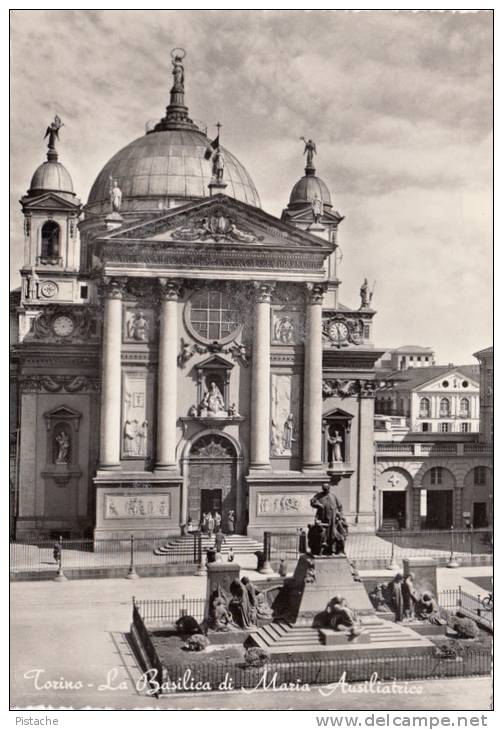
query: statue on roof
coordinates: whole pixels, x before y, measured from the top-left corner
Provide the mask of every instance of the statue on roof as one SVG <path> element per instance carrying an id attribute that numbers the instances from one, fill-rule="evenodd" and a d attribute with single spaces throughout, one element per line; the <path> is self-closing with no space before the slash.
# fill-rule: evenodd
<path id="1" fill-rule="evenodd" d="M 176 48 L 171 51 L 171 55 L 173 67 L 173 71 L 172 71 L 174 82 L 171 91 L 184 92 L 184 68 L 182 62 L 186 54 L 184 49 Z"/>
<path id="2" fill-rule="evenodd" d="M 373 296 L 373 288 L 370 292 L 367 278 L 365 278 L 363 283 L 360 289 L 360 294 L 361 302 L 360 309 L 368 308 L 370 306 Z"/>
<path id="3" fill-rule="evenodd" d="M 122 192 L 118 184 L 118 180 L 110 176 L 110 186 L 109 188 L 110 200 L 113 212 L 119 213 L 121 208 L 122 200 Z"/>
<path id="4" fill-rule="evenodd" d="M 304 141 L 305 145 L 304 153 L 302 153 L 307 155 L 306 162 L 306 168 L 314 168 L 313 159 L 313 155 L 317 153 L 316 146 L 315 142 L 311 139 L 307 140 L 303 136 L 299 138 Z"/>
<path id="5" fill-rule="evenodd" d="M 47 127 L 44 139 L 49 135 L 49 140 L 48 145 L 49 149 L 54 149 L 55 145 L 55 140 L 58 139 L 59 141 L 59 130 L 64 124 L 59 116 L 56 114 L 53 122 Z"/>

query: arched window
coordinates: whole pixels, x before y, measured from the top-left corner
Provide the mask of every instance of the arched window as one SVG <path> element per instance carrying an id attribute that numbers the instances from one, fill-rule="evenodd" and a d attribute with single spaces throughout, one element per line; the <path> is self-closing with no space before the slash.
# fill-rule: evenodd
<path id="1" fill-rule="evenodd" d="M 448 398 L 442 398 L 440 401 L 440 416 L 449 416 L 450 414 L 450 403 Z"/>
<path id="2" fill-rule="evenodd" d="M 423 418 L 429 418 L 431 414 L 431 409 L 430 402 L 429 398 L 423 397 L 420 401 L 420 417 Z"/>
<path id="3" fill-rule="evenodd" d="M 60 254 L 60 227 L 55 221 L 47 221 L 42 227 L 41 259 L 51 259 L 58 258 Z"/>
<path id="4" fill-rule="evenodd" d="M 435 485 L 442 484 L 442 479 L 443 475 L 442 471 L 442 467 L 433 467 L 430 471 L 430 484 Z"/>
<path id="5" fill-rule="evenodd" d="M 467 398 L 461 398 L 460 403 L 460 416 L 465 417 L 465 418 L 470 416 L 470 408 L 469 399 Z"/>
<path id="6" fill-rule="evenodd" d="M 483 466 L 479 466 L 474 469 L 474 484 L 477 486 L 483 486 L 487 484 L 487 468 Z"/>

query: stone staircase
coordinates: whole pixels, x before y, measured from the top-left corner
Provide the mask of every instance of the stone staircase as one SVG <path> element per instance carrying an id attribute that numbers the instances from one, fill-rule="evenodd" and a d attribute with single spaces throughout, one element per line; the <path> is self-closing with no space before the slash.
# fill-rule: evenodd
<path id="1" fill-rule="evenodd" d="M 277 658 L 283 655 L 296 655 L 300 659 L 304 655 L 312 656 L 318 654 L 349 652 L 353 655 L 382 652 L 394 654 L 404 654 L 412 648 L 428 648 L 432 646 L 430 641 L 406 626 L 369 616 L 362 618 L 362 627 L 369 640 L 362 642 L 354 642 L 349 640 L 345 643 L 333 645 L 327 645 L 319 629 L 307 626 L 300 626 L 294 625 L 284 620 L 279 620 L 263 626 L 250 636 L 250 643 L 266 650 L 273 656 Z M 325 633 L 332 630 L 323 629 Z"/>
<path id="2" fill-rule="evenodd" d="M 253 554 L 257 551 L 262 551 L 263 547 L 262 543 L 243 535 L 233 534 L 235 535 L 225 535 L 226 542 L 222 547 L 222 554 L 228 554 L 231 546 L 235 555 L 242 554 Z M 194 548 L 194 535 L 186 535 L 168 538 L 166 542 L 153 550 L 155 555 L 163 555 L 175 553 L 192 555 Z M 205 557 L 207 549 L 214 546 L 214 536 L 210 539 L 207 535 L 203 535 L 202 544 L 203 556 Z"/>

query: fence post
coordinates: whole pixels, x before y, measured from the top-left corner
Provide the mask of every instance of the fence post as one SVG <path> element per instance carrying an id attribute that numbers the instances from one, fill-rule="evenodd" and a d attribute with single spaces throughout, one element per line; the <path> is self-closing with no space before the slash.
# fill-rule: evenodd
<path id="1" fill-rule="evenodd" d="M 207 572 L 205 563 L 203 559 L 202 538 L 202 532 L 197 532 L 197 558 L 198 566 L 195 576 L 206 576 Z"/>
<path id="2" fill-rule="evenodd" d="M 472 522 L 470 525 L 470 555 L 473 556 L 473 540 L 474 530 Z"/>
<path id="3" fill-rule="evenodd" d="M 451 568 L 457 568 L 459 567 L 459 563 L 455 560 L 454 555 L 454 528 L 452 524 L 451 526 L 450 531 L 451 536 L 451 540 L 450 555 L 449 561 L 446 566 L 446 567 Z"/>
<path id="4" fill-rule="evenodd" d="M 135 570 L 134 563 L 134 536 L 135 535 L 131 534 L 130 539 L 130 564 L 128 572 L 125 579 L 138 579 L 138 576 Z"/>
<path id="5" fill-rule="evenodd" d="M 59 544 L 58 567 L 58 572 L 54 580 L 57 582 L 63 582 L 68 581 L 63 571 L 62 559 L 63 551 L 63 538 L 60 534 L 59 540 Z"/>
<path id="6" fill-rule="evenodd" d="M 399 567 L 395 559 L 395 530 L 393 527 L 391 530 L 392 534 L 391 553 L 390 559 L 387 567 L 389 570 L 398 571 Z"/>
<path id="7" fill-rule="evenodd" d="M 270 563 L 271 553 L 271 533 L 267 531 L 264 532 L 263 542 L 264 562 L 259 572 L 262 574 L 270 574 L 274 572 L 271 567 Z"/>

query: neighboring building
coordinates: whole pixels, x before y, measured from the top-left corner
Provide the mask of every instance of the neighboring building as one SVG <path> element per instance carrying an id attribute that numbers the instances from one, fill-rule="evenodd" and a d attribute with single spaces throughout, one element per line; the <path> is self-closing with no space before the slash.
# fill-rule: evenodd
<path id="1" fill-rule="evenodd" d="M 480 363 L 480 438 L 482 442 L 492 444 L 493 440 L 494 418 L 494 375 L 493 352 L 493 347 L 489 347 L 473 354 Z"/>
<path id="2" fill-rule="evenodd" d="M 391 415 L 405 417 L 408 429 L 413 432 L 432 433 L 478 433 L 479 423 L 479 375 L 477 366 L 449 366 L 440 366 L 413 368 L 403 371 L 399 370 L 386 375 L 385 384 L 376 392 L 376 413 L 383 416 Z"/>
<path id="3" fill-rule="evenodd" d="M 315 174 L 312 141 L 306 142 L 306 173 L 295 185 L 281 220 L 262 211 L 256 188 L 243 165 L 190 120 L 184 100 L 184 76 L 180 58 L 175 55 L 171 99 L 164 118 L 152 129 L 115 154 L 98 175 L 83 209 L 74 191 L 72 180 L 56 154 L 59 120 L 50 127 L 48 160 L 38 167 L 21 202 L 25 220 L 25 248 L 19 315 L 19 341 L 14 351 L 19 388 L 19 469 L 16 536 L 92 535 L 96 538 L 176 535 L 189 518 L 197 525 L 202 512 L 235 510 L 238 531 L 260 537 L 267 528 L 294 530 L 312 520 L 311 496 L 330 479 L 351 524 L 369 530 L 375 529 L 373 427 L 376 360 L 383 354 L 373 347 L 371 296 L 364 282 L 356 308 L 339 304 L 335 235 L 342 216 L 334 210 L 328 188 Z"/>
<path id="4" fill-rule="evenodd" d="M 433 348 L 411 345 L 406 345 L 386 351 L 377 363 L 377 368 L 390 371 L 403 370 L 410 368 L 430 367 L 435 365 L 435 354 Z"/>

